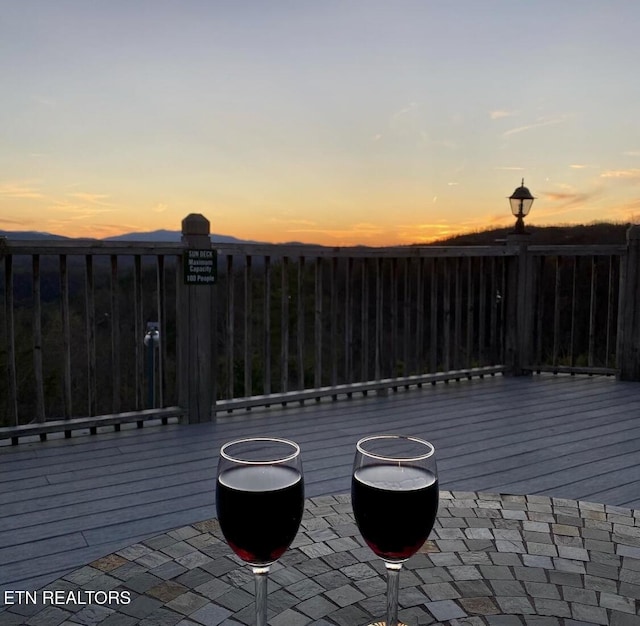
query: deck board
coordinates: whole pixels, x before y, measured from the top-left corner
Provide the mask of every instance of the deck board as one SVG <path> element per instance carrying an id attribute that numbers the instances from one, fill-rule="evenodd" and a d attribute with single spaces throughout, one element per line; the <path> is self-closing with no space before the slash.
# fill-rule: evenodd
<path id="1" fill-rule="evenodd" d="M 610 378 L 543 375 L 522 378 L 492 377 L 437 384 L 381 395 L 315 402 L 220 414 L 214 423 L 187 426 L 175 425 L 103 431 L 95 436 L 53 437 L 48 441 L 0 447 L 0 589 L 34 589 L 72 569 L 142 538 L 215 515 L 214 484 L 219 445 L 232 438 L 256 435 L 275 435 L 294 438 L 302 447 L 307 496 L 349 491 L 354 444 L 362 434 L 394 431 L 422 436 L 436 444 L 441 486 L 446 489 L 541 494 L 640 508 L 640 385 Z"/>

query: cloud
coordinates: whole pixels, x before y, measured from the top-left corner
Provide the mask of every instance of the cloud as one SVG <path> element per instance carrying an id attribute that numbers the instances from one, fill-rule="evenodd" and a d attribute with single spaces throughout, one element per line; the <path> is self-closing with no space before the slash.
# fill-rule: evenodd
<path id="1" fill-rule="evenodd" d="M 35 103 L 47 107 L 54 107 L 57 105 L 57 101 L 53 98 L 46 96 L 35 96 L 33 99 Z"/>
<path id="2" fill-rule="evenodd" d="M 161 213 L 166 212 L 169 208 L 167 204 L 162 203 L 158 203 L 152 210 L 157 213 Z"/>
<path id="3" fill-rule="evenodd" d="M 391 115 L 388 126 L 390 130 L 394 135 L 402 137 L 418 137 L 421 142 L 430 140 L 427 130 L 424 116 L 420 106 L 417 102 L 411 102 Z"/>
<path id="4" fill-rule="evenodd" d="M 118 224 L 110 224 L 71 222 L 67 219 L 49 218 L 44 224 L 40 224 L 41 229 L 48 232 L 61 234 L 73 237 L 100 238 L 117 235 L 128 232 L 134 232 L 139 229 L 139 225 L 129 224 L 123 222 Z"/>
<path id="5" fill-rule="evenodd" d="M 500 119 L 507 117 L 511 117 L 516 115 L 516 113 L 511 111 L 501 110 L 494 110 L 496 111 L 491 111 L 489 114 L 491 119 L 493 120 Z"/>
<path id="6" fill-rule="evenodd" d="M 622 153 L 626 156 L 639 157 L 640 155 L 640 151 L 638 150 L 629 150 L 631 151 L 626 151 Z"/>
<path id="7" fill-rule="evenodd" d="M 293 228 L 284 230 L 290 234 L 301 234 L 325 236 L 335 240 L 337 245 L 356 245 L 364 240 L 375 238 L 380 235 L 387 235 L 389 230 L 370 223 L 357 223 L 342 229 L 323 228 L 319 227 L 311 228 Z"/>
<path id="8" fill-rule="evenodd" d="M 32 219 L 22 219 L 18 220 L 6 218 L 0 218 L 0 225 L 7 226 L 14 231 L 16 226 L 23 228 L 31 225 L 35 223 L 36 221 Z"/>
<path id="9" fill-rule="evenodd" d="M 99 214 L 113 212 L 117 209 L 107 204 L 90 205 L 83 202 L 71 202 L 67 200 L 54 200 L 49 208 L 53 211 L 71 214 L 66 220 L 79 220 L 92 218 Z"/>
<path id="10" fill-rule="evenodd" d="M 509 212 L 505 211 L 504 213 L 494 214 L 487 215 L 485 219 L 485 223 L 490 225 L 495 226 L 501 225 L 507 223 L 512 223 L 513 219 Z"/>
<path id="11" fill-rule="evenodd" d="M 412 113 L 418 109 L 418 102 L 411 102 L 399 110 L 392 115 L 390 120 L 392 126 L 404 117 Z"/>
<path id="12" fill-rule="evenodd" d="M 9 182 L 7 183 L 0 183 L 0 196 L 22 199 L 41 199 L 45 197 L 40 191 L 27 183 L 19 183 Z"/>
<path id="13" fill-rule="evenodd" d="M 311 220 L 290 218 L 285 218 L 271 217 L 268 221 L 272 223 L 296 225 L 301 226 L 306 226 L 313 227 L 317 225 L 317 222 Z"/>
<path id="14" fill-rule="evenodd" d="M 516 171 L 523 171 L 524 169 L 523 167 L 517 166 L 498 166 L 494 167 L 495 170 Z"/>
<path id="15" fill-rule="evenodd" d="M 562 208 L 567 208 L 582 205 L 594 199 L 597 194 L 594 192 L 560 192 L 552 191 L 550 192 L 542 192 L 545 201 L 560 204 Z"/>
<path id="16" fill-rule="evenodd" d="M 624 170 L 608 170 L 601 173 L 601 178 L 613 178 L 633 180 L 640 180 L 640 169 L 628 169 Z"/>
<path id="17" fill-rule="evenodd" d="M 110 197 L 104 194 L 100 194 L 83 192 L 76 192 L 72 193 L 68 193 L 67 195 L 87 203 L 102 206 L 111 206 L 110 204 L 103 202 Z"/>
<path id="18" fill-rule="evenodd" d="M 526 125 L 514 128 L 504 132 L 502 136 L 506 137 L 542 127 L 563 123 L 567 119 L 566 115 L 550 118 L 539 118 L 536 122 Z"/>

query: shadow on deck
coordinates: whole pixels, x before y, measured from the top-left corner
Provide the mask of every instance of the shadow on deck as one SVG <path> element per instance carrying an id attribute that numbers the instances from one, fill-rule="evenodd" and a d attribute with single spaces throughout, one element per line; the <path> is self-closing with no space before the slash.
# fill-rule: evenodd
<path id="1" fill-rule="evenodd" d="M 77 567 L 150 535 L 215 516 L 214 487 L 218 449 L 223 442 L 240 436 L 277 435 L 295 439 L 302 447 L 307 497 L 349 491 L 354 444 L 362 434 L 381 432 L 409 433 L 427 438 L 436 445 L 442 489 L 542 495 L 587 500 L 633 508 L 640 508 L 640 385 L 608 378 L 541 375 L 521 378 L 493 377 L 436 385 L 383 395 L 222 414 L 215 423 L 132 429 L 0 448 L 0 590 L 34 590 Z"/>

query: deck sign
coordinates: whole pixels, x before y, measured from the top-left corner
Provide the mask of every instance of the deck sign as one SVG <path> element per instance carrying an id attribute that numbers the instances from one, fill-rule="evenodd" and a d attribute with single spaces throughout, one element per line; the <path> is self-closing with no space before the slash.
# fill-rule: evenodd
<path id="1" fill-rule="evenodd" d="M 212 285 L 216 283 L 217 277 L 217 254 L 216 250 L 208 249 L 190 249 L 183 252 L 184 283 L 187 285 Z"/>

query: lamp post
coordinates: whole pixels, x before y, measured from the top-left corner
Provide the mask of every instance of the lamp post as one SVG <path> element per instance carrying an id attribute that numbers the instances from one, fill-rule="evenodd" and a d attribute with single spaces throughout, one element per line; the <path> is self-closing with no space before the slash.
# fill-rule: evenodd
<path id="1" fill-rule="evenodd" d="M 517 234 L 527 234 L 524 228 L 524 219 L 528 214 L 535 198 L 532 195 L 528 188 L 524 187 L 524 179 L 522 179 L 521 186 L 515 189 L 511 196 L 509 198 L 512 214 L 517 218 L 516 221 L 514 233 Z"/>

